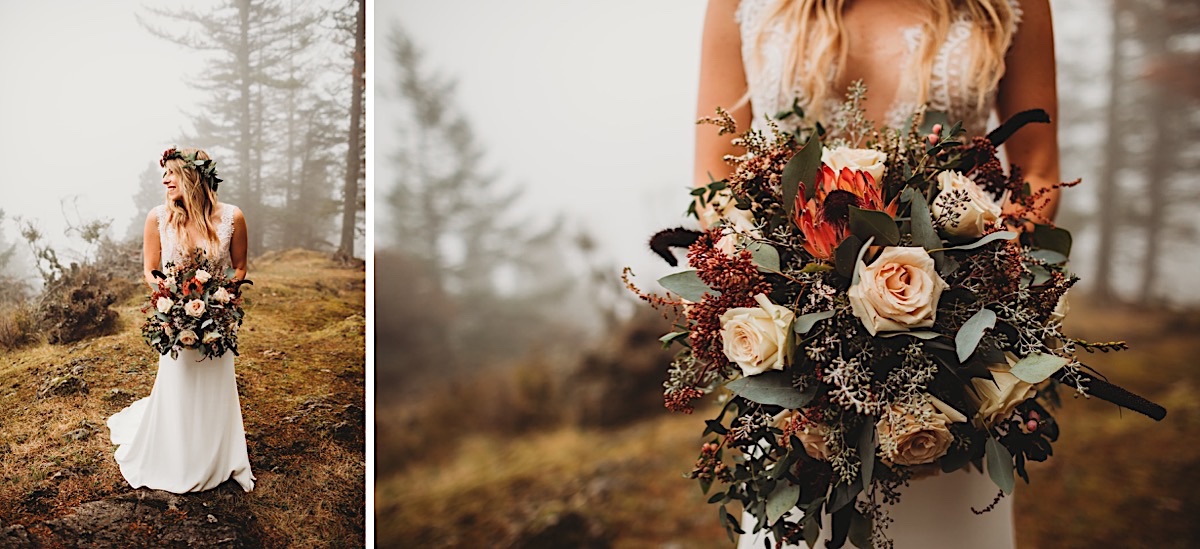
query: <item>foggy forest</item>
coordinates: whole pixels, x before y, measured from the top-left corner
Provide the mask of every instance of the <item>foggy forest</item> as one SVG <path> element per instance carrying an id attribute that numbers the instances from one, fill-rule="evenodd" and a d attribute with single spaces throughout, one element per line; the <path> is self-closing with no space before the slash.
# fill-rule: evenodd
<path id="1" fill-rule="evenodd" d="M 415 541 L 424 546 L 729 547 L 714 511 L 686 477 L 698 455 L 701 418 L 666 412 L 661 392 L 672 357 L 658 339 L 672 330 L 669 322 L 621 287 L 620 267 L 649 258 L 641 243 L 614 243 L 611 227 L 575 226 L 550 211 L 534 217 L 520 206 L 534 194 L 554 193 L 550 186 L 513 182 L 545 171 L 535 160 L 487 157 L 487 147 L 509 145 L 480 138 L 458 80 L 472 75 L 444 70 L 432 59 L 453 44 L 413 30 L 420 19 L 377 22 L 376 63 L 392 71 L 376 83 L 378 102 L 402 114 L 378 120 L 380 152 L 376 184 L 376 341 L 377 407 L 376 518 L 379 543 Z M 1076 235 L 1072 264 L 1083 280 L 1071 292 L 1067 329 L 1091 338 L 1127 339 L 1133 351 L 1087 358 L 1099 371 L 1171 409 L 1166 421 L 1154 425 L 1097 400 L 1064 402 L 1061 454 L 1032 472 L 1035 481 L 1017 489 L 1018 546 L 1089 547 L 1104 544 L 1185 548 L 1200 538 L 1200 533 L 1187 517 L 1196 510 L 1195 446 L 1170 441 L 1194 440 L 1197 408 L 1188 395 L 1199 379 L 1190 359 L 1198 350 L 1191 336 L 1200 325 L 1193 277 L 1199 261 L 1200 147 L 1200 11 L 1193 2 L 1128 0 L 1098 3 L 1055 1 L 1063 177 L 1083 179 L 1083 185 L 1066 190 L 1058 222 Z M 588 181 L 623 178 L 654 186 L 633 165 Z M 544 131 L 566 136 L 590 130 L 556 118 Z M 1133 446 L 1170 448 L 1148 454 Z M 1106 455 L 1104 461 L 1084 462 L 1087 455 Z M 581 164 L 591 149 L 571 157 Z"/>

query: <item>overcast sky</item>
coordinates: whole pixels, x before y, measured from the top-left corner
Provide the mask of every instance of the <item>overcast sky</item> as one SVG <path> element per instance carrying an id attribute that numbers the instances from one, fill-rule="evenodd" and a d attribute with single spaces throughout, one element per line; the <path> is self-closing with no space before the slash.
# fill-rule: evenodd
<path id="1" fill-rule="evenodd" d="M 645 243 L 655 230 L 678 225 L 683 219 L 691 173 L 692 141 L 700 34 L 704 2 L 693 0 L 566 2 L 559 0 L 516 0 L 501 2 L 400 0 L 375 2 L 376 196 L 383 196 L 395 181 L 385 156 L 397 142 L 395 99 L 389 100 L 395 77 L 387 46 L 388 32 L 400 24 L 422 50 L 429 67 L 458 82 L 456 102 L 468 116 L 487 155 L 485 164 L 497 170 L 506 184 L 526 188 L 521 210 L 531 224 L 543 226 L 559 213 L 597 237 L 616 267 L 631 265 L 640 277 L 652 279 L 667 272 L 665 263 L 651 255 Z"/>
<path id="2" fill-rule="evenodd" d="M 0 2 L 0 103 L 0 207 L 9 215 L 33 220 L 50 239 L 61 246 L 69 246 L 59 200 L 66 199 L 78 204 L 83 219 L 112 218 L 114 236 L 124 236 L 128 222 L 136 215 L 132 199 L 137 189 L 139 174 L 157 160 L 162 150 L 174 143 L 197 111 L 182 112 L 203 97 L 184 83 L 187 76 L 195 74 L 204 57 L 154 37 L 137 23 L 134 14 L 143 11 L 138 0 L 110 0 L 103 2 Z M 5 238 L 15 239 L 15 227 L 10 218 L 2 225 Z M 75 223 L 73 204 L 68 209 Z"/>

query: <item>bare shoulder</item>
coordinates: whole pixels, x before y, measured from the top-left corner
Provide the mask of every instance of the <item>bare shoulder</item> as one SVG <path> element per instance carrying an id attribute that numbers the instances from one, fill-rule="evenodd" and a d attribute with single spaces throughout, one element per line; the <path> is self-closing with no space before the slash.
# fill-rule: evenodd
<path id="1" fill-rule="evenodd" d="M 146 218 L 147 225 L 152 224 L 157 225 L 160 215 L 161 215 L 162 205 L 158 205 L 148 211 Z"/>

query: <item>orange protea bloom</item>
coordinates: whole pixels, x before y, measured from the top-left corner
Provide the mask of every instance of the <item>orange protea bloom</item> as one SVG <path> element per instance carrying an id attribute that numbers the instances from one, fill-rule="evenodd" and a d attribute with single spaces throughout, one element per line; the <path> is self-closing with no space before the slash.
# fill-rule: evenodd
<path id="1" fill-rule="evenodd" d="M 828 260 L 832 258 L 837 247 L 849 234 L 848 219 L 850 206 L 871 210 L 883 211 L 894 217 L 898 208 L 897 200 L 885 205 L 881 192 L 872 176 L 867 172 L 844 168 L 837 174 L 829 165 L 822 165 L 816 176 L 811 196 L 806 197 L 805 186 L 801 185 L 796 197 L 795 222 L 804 237 L 803 247 L 817 259 Z"/>
<path id="2" fill-rule="evenodd" d="M 199 294 L 203 289 L 203 284 L 199 280 L 193 277 L 186 281 L 183 287 L 183 294 L 186 295 L 190 294 L 194 292 Z"/>

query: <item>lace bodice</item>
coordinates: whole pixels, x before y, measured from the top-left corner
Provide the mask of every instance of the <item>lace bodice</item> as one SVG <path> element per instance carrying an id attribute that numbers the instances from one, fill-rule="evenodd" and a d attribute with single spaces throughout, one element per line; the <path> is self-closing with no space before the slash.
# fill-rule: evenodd
<path id="1" fill-rule="evenodd" d="M 185 251 L 180 249 L 179 236 L 174 226 L 168 224 L 168 214 L 164 205 L 159 205 L 154 209 L 157 219 L 161 251 L 161 266 L 171 261 L 178 262 Z M 220 221 L 215 229 L 218 237 L 218 264 L 227 268 L 231 267 L 230 245 L 234 230 L 233 217 L 236 207 L 229 204 L 224 204 Z"/>
<path id="2" fill-rule="evenodd" d="M 756 32 L 771 0 L 741 0 L 736 13 L 741 35 L 743 63 L 747 70 L 746 78 L 750 88 L 754 129 L 768 130 L 765 117 L 791 108 L 794 99 L 798 98 L 801 106 L 811 110 L 797 81 L 791 94 L 782 94 L 783 66 L 789 49 L 800 41 L 777 23 L 767 28 L 761 42 L 761 69 L 751 75 L 754 65 Z M 926 102 L 930 110 L 946 112 L 951 120 L 961 120 L 968 136 L 984 134 L 995 100 L 995 90 L 990 91 L 982 108 L 976 108 L 966 72 L 970 58 L 970 39 L 974 26 L 966 13 L 960 11 L 953 20 L 932 64 Z M 884 120 L 875 120 L 878 126 L 899 128 L 918 107 L 919 78 L 907 68 L 920 47 L 922 29 L 919 25 L 896 29 L 906 46 L 905 61 L 896 65 L 900 72 L 899 85 Z M 823 105 L 824 112 L 833 112 L 844 97 L 843 89 Z M 794 117 L 777 122 L 782 130 L 794 130 L 796 122 Z M 1019 21 L 1021 11 L 1014 0 L 1013 5 Z"/>

